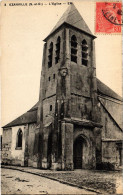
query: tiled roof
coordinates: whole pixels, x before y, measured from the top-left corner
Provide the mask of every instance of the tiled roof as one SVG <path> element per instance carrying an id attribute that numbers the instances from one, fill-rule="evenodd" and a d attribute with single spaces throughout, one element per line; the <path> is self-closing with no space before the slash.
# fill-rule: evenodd
<path id="1" fill-rule="evenodd" d="M 14 126 L 22 125 L 26 124 L 33 123 L 37 122 L 37 106 L 36 108 L 37 103 L 34 108 L 33 106 L 32 109 L 31 109 L 27 112 L 17 118 L 11 122 L 4 126 L 2 127 L 5 128 L 6 128 Z"/>
<path id="2" fill-rule="evenodd" d="M 97 90 L 98 94 L 99 94 L 110 97 L 114 99 L 122 101 L 122 97 L 121 97 L 106 85 L 99 80 L 98 78 L 97 80 Z"/>
<path id="3" fill-rule="evenodd" d="M 64 13 L 60 19 L 50 33 L 45 40 L 54 32 L 63 24 L 65 23 L 70 25 L 76 28 L 89 34 L 93 36 L 94 36 L 87 25 L 82 17 L 74 5 L 75 4 L 71 4 L 68 8 Z"/>
<path id="4" fill-rule="evenodd" d="M 39 102 L 38 102 L 29 110 L 27 111 L 30 112 L 38 109 Z"/>

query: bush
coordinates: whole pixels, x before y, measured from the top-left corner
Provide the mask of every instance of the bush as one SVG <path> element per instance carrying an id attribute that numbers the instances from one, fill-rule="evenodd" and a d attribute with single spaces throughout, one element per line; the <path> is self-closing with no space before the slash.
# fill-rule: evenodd
<path id="1" fill-rule="evenodd" d="M 97 170 L 107 170 L 112 171 L 110 170 L 115 170 L 115 165 L 109 162 L 103 162 L 96 165 L 96 167 Z"/>

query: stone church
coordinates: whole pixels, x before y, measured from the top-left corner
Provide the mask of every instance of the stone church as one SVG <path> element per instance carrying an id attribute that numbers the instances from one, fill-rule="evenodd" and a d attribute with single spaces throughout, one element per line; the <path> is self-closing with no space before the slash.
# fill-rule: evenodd
<path id="1" fill-rule="evenodd" d="M 122 118 L 121 114 L 122 104 L 122 98 L 107 86 L 100 81 L 96 76 L 95 51 L 94 39 L 96 38 L 91 32 L 89 28 L 73 4 L 68 7 L 68 8 L 56 25 L 44 41 L 44 46 L 42 66 L 39 101 L 28 111 L 19 117 L 3 127 L 2 154 L 2 163 L 15 165 L 26 166 L 49 169 L 62 170 L 87 169 L 96 169 L 100 164 L 108 163 L 112 165 L 116 168 L 122 165 L 122 139 L 123 135 L 122 126 Z"/>

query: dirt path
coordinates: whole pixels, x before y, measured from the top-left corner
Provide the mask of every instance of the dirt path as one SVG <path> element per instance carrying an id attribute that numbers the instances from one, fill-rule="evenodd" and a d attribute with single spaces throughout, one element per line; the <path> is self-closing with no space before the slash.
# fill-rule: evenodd
<path id="1" fill-rule="evenodd" d="M 1 184 L 2 194 L 93 194 L 95 193 L 82 189 L 81 189 L 74 187 L 69 186 L 65 184 L 62 184 L 56 181 L 55 181 L 45 178 L 31 174 L 14 170 L 2 168 L 1 171 Z"/>

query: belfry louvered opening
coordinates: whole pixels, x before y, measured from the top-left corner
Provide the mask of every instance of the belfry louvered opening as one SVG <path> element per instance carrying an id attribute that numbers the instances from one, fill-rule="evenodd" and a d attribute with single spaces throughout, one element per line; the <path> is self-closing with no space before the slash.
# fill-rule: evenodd
<path id="1" fill-rule="evenodd" d="M 82 65 L 83 65 L 87 66 L 88 64 L 88 46 L 86 40 L 83 40 L 81 45 L 82 49 Z"/>
<path id="2" fill-rule="evenodd" d="M 75 62 L 76 64 L 77 62 L 77 39 L 75 35 L 74 34 L 71 38 L 71 61 Z"/>
<path id="3" fill-rule="evenodd" d="M 55 63 L 56 65 L 59 61 L 60 57 L 60 44 L 61 40 L 59 36 L 57 39 L 56 45 L 56 49 L 55 53 L 56 51 Z"/>
<path id="4" fill-rule="evenodd" d="M 52 67 L 53 53 L 53 42 L 51 42 L 49 48 L 48 62 L 48 68 Z"/>

